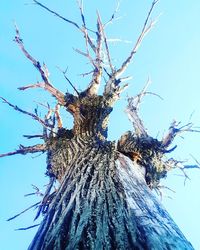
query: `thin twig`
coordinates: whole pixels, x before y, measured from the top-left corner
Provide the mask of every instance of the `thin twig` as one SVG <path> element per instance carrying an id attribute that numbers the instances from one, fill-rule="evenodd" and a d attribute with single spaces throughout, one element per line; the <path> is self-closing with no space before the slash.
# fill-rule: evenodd
<path id="1" fill-rule="evenodd" d="M 116 83 L 117 85 L 120 83 L 120 79 L 116 79 L 118 78 L 123 74 L 131 62 L 132 62 L 133 58 L 141 44 L 144 38 L 154 25 L 156 21 L 151 21 L 149 25 L 149 20 L 153 11 L 154 7 L 158 1 L 159 0 L 154 0 L 151 6 L 146 19 L 143 26 L 142 30 L 133 48 L 130 53 L 130 54 L 122 64 L 120 68 L 119 69 L 114 71 L 114 72 L 106 83 L 106 85 L 104 89 L 104 95 L 106 95 L 114 93 L 116 89 Z"/>
<path id="2" fill-rule="evenodd" d="M 88 49 L 87 48 L 87 52 L 86 53 L 80 50 L 81 49 L 74 48 L 74 51 L 83 56 L 87 58 L 88 58 L 89 61 L 93 66 L 95 69 L 97 67 L 95 62 L 91 56 Z"/>
<path id="3" fill-rule="evenodd" d="M 33 195 L 43 196 L 41 197 L 45 196 L 44 195 L 37 186 L 32 184 L 33 189 L 36 190 L 36 191 L 32 193 L 26 194 L 23 196 L 25 197 Z"/>
<path id="4" fill-rule="evenodd" d="M 32 205 L 24 210 L 18 214 L 6 220 L 9 221 L 10 221 L 18 217 L 22 214 L 31 209 L 32 208 L 33 208 L 39 205 L 41 203 L 39 202 L 35 203 L 34 205 Z"/>
<path id="5" fill-rule="evenodd" d="M 43 135 L 24 135 L 22 136 L 28 139 L 38 138 L 43 139 Z"/>
<path id="6" fill-rule="evenodd" d="M 115 18 L 116 15 L 119 10 L 120 5 L 120 1 L 117 1 L 117 4 L 115 9 L 110 19 L 104 24 L 104 28 L 111 23 L 112 23 Z"/>
<path id="7" fill-rule="evenodd" d="M 114 68 L 111 61 L 110 53 L 108 45 L 107 40 L 104 29 L 101 19 L 100 14 L 99 16 L 99 12 L 98 14 L 99 24 L 101 29 L 102 35 L 103 37 L 106 50 L 106 52 L 109 64 L 112 74 L 114 74 Z"/>
<path id="8" fill-rule="evenodd" d="M 35 0 L 32 1 L 49 12 L 63 20 L 71 24 L 80 30 L 81 30 L 80 26 L 75 22 L 68 19 L 62 16 L 56 12 L 50 9 L 46 6 L 39 2 Z"/>
<path id="9" fill-rule="evenodd" d="M 192 160 L 196 160 L 195 161 L 200 168 L 200 163 L 194 156 L 190 154 L 190 156 L 194 159 Z"/>
<path id="10" fill-rule="evenodd" d="M 31 117 L 35 120 L 39 122 L 41 124 L 43 125 L 41 126 L 47 127 L 51 127 L 51 126 L 41 119 L 41 118 L 34 114 L 26 111 L 24 110 L 23 110 L 17 106 L 12 104 L 5 99 L 6 98 L 0 97 L 0 99 L 2 99 L 4 103 L 8 104 L 8 105 L 17 111 L 18 111 Z"/>
<path id="11" fill-rule="evenodd" d="M 90 75 L 95 71 L 93 69 L 92 71 L 80 74 L 79 75 L 83 77 Z"/>
<path id="12" fill-rule="evenodd" d="M 114 76 L 115 78 L 120 76 L 126 69 L 132 60 L 137 51 L 141 44 L 144 38 L 147 34 L 152 28 L 155 25 L 156 21 L 151 21 L 149 25 L 148 24 L 151 14 L 154 8 L 154 7 L 158 1 L 159 0 L 154 0 L 152 4 L 148 14 L 141 32 L 134 47 L 133 48 L 128 58 L 123 62 L 121 67 L 115 72 Z"/>
<path id="13" fill-rule="evenodd" d="M 24 230 L 26 230 L 31 229 L 40 225 L 40 223 L 38 224 L 36 224 L 28 227 L 15 229 L 15 231 Z"/>
<path id="14" fill-rule="evenodd" d="M 133 59 L 133 58 L 141 44 L 144 38 L 147 34 L 152 28 L 156 22 L 157 21 L 151 21 L 149 25 L 148 25 L 150 17 L 155 6 L 158 1 L 159 0 L 154 0 L 151 6 L 144 24 L 141 32 L 136 42 L 136 43 L 131 51 L 130 55 L 128 57 L 122 64 L 120 68 L 113 74 L 112 79 L 116 79 L 115 78 L 120 76 L 127 68 L 130 63 Z"/>
<path id="15" fill-rule="evenodd" d="M 53 177 L 51 177 L 48 185 L 47 186 L 44 196 L 41 202 L 40 203 L 36 216 L 35 215 L 34 221 L 39 217 L 41 213 L 45 208 L 47 204 L 48 200 L 48 199 L 50 195 L 51 190 L 55 181 L 55 178 Z"/>
<path id="16" fill-rule="evenodd" d="M 58 13 L 52 10 L 38 1 L 34 0 L 32 1 L 34 2 L 41 7 L 46 10 L 50 13 L 51 13 L 64 21 L 74 26 L 75 27 L 81 32 L 85 35 L 85 33 L 83 29 L 75 22 L 68 19 L 62 16 Z M 96 49 L 94 44 L 90 38 L 89 37 L 88 35 L 88 42 L 90 46 L 93 50 L 94 52 L 95 50 Z"/>
<path id="17" fill-rule="evenodd" d="M 79 92 L 75 87 L 74 85 L 66 75 L 67 70 L 63 71 L 60 67 L 57 67 L 62 73 L 64 77 L 70 85 L 74 90 L 79 97 L 80 92 L 79 94 Z"/>

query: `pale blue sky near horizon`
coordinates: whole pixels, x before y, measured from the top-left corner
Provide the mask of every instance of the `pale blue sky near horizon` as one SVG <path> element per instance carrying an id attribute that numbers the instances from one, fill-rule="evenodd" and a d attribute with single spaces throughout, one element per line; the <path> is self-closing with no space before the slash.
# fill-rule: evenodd
<path id="1" fill-rule="evenodd" d="M 175 119 L 185 124 L 190 120 L 198 127 L 200 127 L 200 104 L 199 99 L 200 87 L 200 31 L 199 27 L 200 19 L 200 1 L 161 0 L 156 7 L 152 17 L 159 16 L 159 20 L 153 29 L 145 38 L 126 74 L 133 76 L 130 86 L 117 103 L 111 116 L 109 130 L 109 140 L 117 140 L 123 132 L 132 129 L 125 113 L 126 97 L 136 94 L 142 88 L 149 77 L 153 80 L 149 90 L 162 96 L 163 100 L 152 96 L 147 96 L 141 106 L 141 116 L 150 134 L 159 139 L 166 133 L 171 121 Z M 21 33 L 25 46 L 33 56 L 48 66 L 53 84 L 64 92 L 67 90 L 72 91 L 57 68 L 58 66 L 64 69 L 68 67 L 68 76 L 80 90 L 84 88 L 89 80 L 78 75 L 85 72 L 90 68 L 86 60 L 75 52 L 73 48 L 84 49 L 84 41 L 80 33 L 73 27 L 31 3 L 31 0 L 23 0 L 13 1 L 9 0 L 0 2 L 0 76 L 0 95 L 6 98 L 11 102 L 29 111 L 35 110 L 36 102 L 48 101 L 54 105 L 55 100 L 42 90 L 36 89 L 21 92 L 16 89 L 21 86 L 37 82 L 40 78 L 39 73 L 24 56 L 13 41 L 15 35 L 13 22 L 16 21 Z M 30 211 L 9 222 L 5 220 L 14 215 L 38 201 L 39 197 L 24 197 L 24 194 L 33 192 L 31 184 L 37 185 L 43 190 L 48 181 L 45 175 L 45 156 L 29 155 L 25 156 L 14 156 L 0 159 L 0 198 L 1 202 L 0 213 L 0 250 L 26 250 L 37 229 L 32 229 L 25 231 L 13 231 L 17 228 L 30 226 L 38 222 L 33 222 L 35 211 Z M 200 249 L 199 227 L 200 223 L 199 211 L 200 207 L 200 170 L 191 170 L 187 172 L 191 180 L 184 185 L 184 179 L 179 171 L 173 171 L 163 183 L 177 193 L 164 190 L 163 203 L 188 240 L 192 243 L 196 250 Z M 112 58 L 115 65 L 119 66 L 130 51 L 139 34 L 151 4 L 151 0 L 122 0 L 117 15 L 119 19 L 107 28 L 107 36 L 111 39 L 117 38 L 125 42 L 110 43 Z M 23 134 L 40 134 L 41 128 L 35 121 L 13 110 L 0 101 L 0 139 L 0 153 L 8 152 L 16 149 L 19 144 L 28 145 L 36 144 L 38 140 L 28 140 L 22 137 Z M 191 154 L 199 160 L 200 134 L 191 133 L 177 138 L 174 144 L 179 146 L 170 156 L 182 161 L 188 159 L 188 163 L 194 164 Z M 85 14 L 88 25 L 91 29 L 95 29 L 96 8 L 101 14 L 102 20 L 106 22 L 110 17 L 116 5 L 116 0 L 104 1 L 85 0 Z M 57 1 L 49 0 L 43 0 L 42 2 L 66 17 L 81 23 L 76 1 L 62 0 Z M 71 121 L 70 116 L 66 114 L 65 123 L 67 127 L 71 128 Z"/>

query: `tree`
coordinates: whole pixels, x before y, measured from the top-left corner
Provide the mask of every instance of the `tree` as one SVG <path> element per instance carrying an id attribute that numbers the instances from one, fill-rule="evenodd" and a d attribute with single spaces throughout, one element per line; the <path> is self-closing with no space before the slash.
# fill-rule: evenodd
<path id="1" fill-rule="evenodd" d="M 182 166 L 180 162 L 173 159 L 164 160 L 165 154 L 174 150 L 169 148 L 176 135 L 185 131 L 195 131 L 190 124 L 177 128 L 178 123 L 173 122 L 167 134 L 160 141 L 151 137 L 147 132 L 138 114 L 138 108 L 142 97 L 149 93 L 145 88 L 136 96 L 128 100 L 127 112 L 133 124 L 134 132 L 129 131 L 122 136 L 117 143 L 107 141 L 107 133 L 108 119 L 115 103 L 119 98 L 120 94 L 127 85 L 122 85 L 123 78 L 121 76 L 133 58 L 144 37 L 152 27 L 153 23 L 148 21 L 156 1 L 153 2 L 141 33 L 131 53 L 118 69 L 113 66 L 105 33 L 105 26 L 102 22 L 99 14 L 97 14 L 97 39 L 95 44 L 90 35 L 90 31 L 85 23 L 85 18 L 80 4 L 80 8 L 83 25 L 81 26 L 57 14 L 38 2 L 33 1 L 37 4 L 73 25 L 83 33 L 86 45 L 86 52 L 75 50 L 80 54 L 87 57 L 92 66 L 92 79 L 86 90 L 79 92 L 68 78 L 65 71 L 61 71 L 66 79 L 73 88 L 75 94 L 68 93 L 64 94 L 55 88 L 49 81 L 49 75 L 46 65 L 41 65 L 25 48 L 17 27 L 15 40 L 24 54 L 40 72 L 42 78 L 42 82 L 19 88 L 23 90 L 30 88 L 42 87 L 55 97 L 58 103 L 54 109 L 46 107 L 48 111 L 44 120 L 39 117 L 37 113 L 33 114 L 23 110 L 13 105 L 3 98 L 6 103 L 17 110 L 30 116 L 42 124 L 44 131 L 43 135 L 27 136 L 28 138 L 39 137 L 44 139 L 44 144 L 27 147 L 22 146 L 17 150 L 0 156 L 41 152 L 47 152 L 47 174 L 50 178 L 49 185 L 39 206 L 37 217 L 42 213 L 46 214 L 30 249 L 88 249 L 118 248 L 139 249 L 192 249 L 192 247 L 186 240 L 167 213 L 154 196 L 150 190 L 159 188 L 160 179 L 166 176 L 167 172 L 174 167 L 184 168 L 197 166 Z M 62 123 L 59 111 L 60 106 L 65 107 L 72 115 L 74 119 L 74 126 L 72 130 L 68 130 L 62 127 Z M 103 73 L 106 79 L 105 87 L 102 95 L 97 95 Z M 56 192 L 51 191 L 53 184 L 56 180 L 61 184 Z"/>

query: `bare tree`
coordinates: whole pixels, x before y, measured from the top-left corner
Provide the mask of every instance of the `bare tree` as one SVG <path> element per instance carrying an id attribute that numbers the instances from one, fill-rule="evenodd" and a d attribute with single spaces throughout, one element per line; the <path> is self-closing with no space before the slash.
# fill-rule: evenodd
<path id="1" fill-rule="evenodd" d="M 70 93 L 63 93 L 51 83 L 47 66 L 33 57 L 25 47 L 17 25 L 15 41 L 24 55 L 33 65 L 41 75 L 41 81 L 36 83 L 18 88 L 22 91 L 35 88 L 41 88 L 50 93 L 58 103 L 52 108 L 46 104 L 47 113 L 44 118 L 39 117 L 38 112 L 32 113 L 28 112 L 11 103 L 3 97 L 0 98 L 12 108 L 31 117 L 42 125 L 43 133 L 35 135 L 26 135 L 27 139 L 36 138 L 43 139 L 43 144 L 37 144 L 33 146 L 21 146 L 17 150 L 0 155 L 1 157 L 19 154 L 46 152 L 47 158 L 47 174 L 49 178 L 49 183 L 44 194 L 35 186 L 35 193 L 41 196 L 42 200 L 22 212 L 34 207 L 38 207 L 35 219 L 42 215 L 44 216 L 37 233 L 29 247 L 29 250 L 74 249 L 179 249 L 193 249 L 192 245 L 188 242 L 172 219 L 155 196 L 151 190 L 160 190 L 160 180 L 167 176 L 168 171 L 175 168 L 180 168 L 183 173 L 185 168 L 198 168 L 199 164 L 193 165 L 185 165 L 181 162 L 165 156 L 173 151 L 176 147 L 171 147 L 172 143 L 177 135 L 184 132 L 198 132 L 191 123 L 182 126 L 178 123 L 173 121 L 167 134 L 160 140 L 154 138 L 149 135 L 138 113 L 140 104 L 143 97 L 148 94 L 153 94 L 147 90 L 148 82 L 139 94 L 134 97 L 128 98 L 128 105 L 126 110 L 133 127 L 133 131 L 128 131 L 116 142 L 107 140 L 108 121 L 114 105 L 128 85 L 128 78 L 122 76 L 133 59 L 145 36 L 154 25 L 155 21 L 151 21 L 151 14 L 158 0 L 153 0 L 142 29 L 134 46 L 119 68 L 114 67 L 105 30 L 107 25 L 115 19 L 115 11 L 108 22 L 103 23 L 101 16 L 97 11 L 96 31 L 90 30 L 86 24 L 82 2 L 78 2 L 82 23 L 81 25 L 63 16 L 39 2 L 34 0 L 34 3 L 72 26 L 82 33 L 85 44 L 85 51 L 75 50 L 82 56 L 87 58 L 91 66 L 91 71 L 85 74 L 91 74 L 91 79 L 86 89 L 82 91 L 78 90 L 67 76 L 66 71 L 61 70 L 65 78 L 74 90 L 74 94 Z M 59 111 L 62 106 L 73 116 L 74 124 L 72 129 L 66 129 L 62 123 L 62 118 Z M 54 182 L 59 182 L 58 188 L 53 190 Z M 99 94 L 100 85 L 103 85 L 103 93 Z M 94 34 L 97 39 L 92 39 Z"/>

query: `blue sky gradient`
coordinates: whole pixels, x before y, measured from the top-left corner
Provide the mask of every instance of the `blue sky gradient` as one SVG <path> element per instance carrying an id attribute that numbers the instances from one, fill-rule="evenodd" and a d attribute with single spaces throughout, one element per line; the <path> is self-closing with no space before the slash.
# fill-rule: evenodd
<path id="1" fill-rule="evenodd" d="M 109 140 L 117 140 L 122 133 L 132 128 L 125 113 L 126 100 L 127 94 L 130 96 L 138 93 L 149 77 L 153 80 L 149 90 L 162 96 L 163 101 L 153 96 L 147 96 L 144 100 L 141 107 L 141 116 L 150 134 L 160 140 L 174 118 L 185 124 L 191 119 L 196 126 L 200 126 L 200 104 L 199 99 L 200 87 L 200 76 L 199 72 L 200 58 L 200 31 L 199 27 L 200 19 L 200 1 L 162 0 L 157 6 L 152 17 L 160 16 L 159 20 L 155 27 L 145 39 L 134 60 L 125 74 L 133 76 L 129 87 L 115 107 L 110 119 Z M 89 68 L 87 60 L 76 53 L 73 48 L 84 49 L 84 42 L 80 33 L 73 27 L 51 15 L 28 0 L 13 1 L 9 0 L 0 2 L 0 45 L 0 95 L 6 98 L 11 102 L 29 111 L 35 110 L 36 102 L 48 102 L 54 105 L 56 101 L 41 89 L 34 89 L 23 92 L 17 91 L 17 87 L 37 82 L 41 77 L 31 64 L 24 56 L 13 41 L 15 35 L 13 22 L 17 22 L 19 28 L 26 47 L 32 55 L 40 61 L 46 63 L 51 74 L 51 80 L 55 86 L 64 92 L 72 90 L 63 78 L 57 67 L 68 68 L 68 77 L 75 83 L 77 88 L 84 90 L 90 78 L 83 78 L 78 75 L 87 72 Z M 24 197 L 24 194 L 33 192 L 31 183 L 43 189 L 48 180 L 45 176 L 45 156 L 31 155 L 23 156 L 19 155 L 0 159 L 0 197 L 1 201 L 0 212 L 0 250 L 26 250 L 37 229 L 33 229 L 26 231 L 14 231 L 15 228 L 32 226 L 35 211 L 30 211 L 10 222 L 6 222 L 6 219 L 14 215 L 38 201 L 40 197 Z M 200 203 L 200 170 L 194 170 L 186 171 L 192 180 L 185 183 L 180 171 L 173 171 L 162 184 L 176 191 L 176 194 L 164 189 L 163 203 L 184 234 L 197 250 L 200 249 L 199 227 L 200 221 L 199 213 Z M 107 28 L 107 35 L 109 39 L 118 38 L 127 42 L 110 43 L 114 65 L 119 66 L 126 57 L 137 38 L 143 25 L 146 15 L 151 4 L 151 0 L 122 0 L 118 14 L 119 19 Z M 42 128 L 30 118 L 16 112 L 0 102 L 0 139 L 0 153 L 8 152 L 14 150 L 19 144 L 28 145 L 37 144 L 37 140 L 28 140 L 22 137 L 23 134 L 39 134 Z M 193 154 L 199 161 L 200 134 L 190 133 L 178 138 L 175 143 L 179 146 L 170 156 L 180 160 L 188 160 L 192 165 L 194 162 L 189 154 Z M 95 29 L 96 9 L 101 13 L 102 20 L 106 22 L 110 17 L 116 5 L 116 0 L 102 1 L 85 0 L 85 14 L 88 25 L 91 29 Z M 81 23 L 76 1 L 58 0 L 44 0 L 43 3 L 68 18 Z M 71 128 L 72 122 L 70 115 L 63 112 L 66 127 Z"/>

